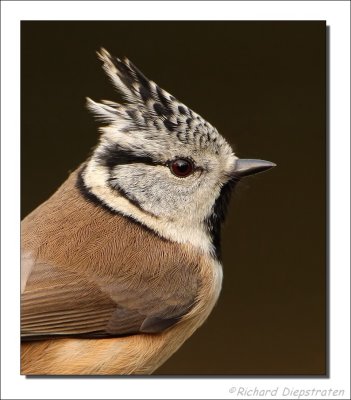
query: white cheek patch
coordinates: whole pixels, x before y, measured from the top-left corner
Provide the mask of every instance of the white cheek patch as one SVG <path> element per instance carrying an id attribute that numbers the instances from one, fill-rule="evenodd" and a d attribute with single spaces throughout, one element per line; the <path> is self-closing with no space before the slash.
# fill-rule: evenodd
<path id="1" fill-rule="evenodd" d="M 179 212 L 176 219 L 159 218 L 143 211 L 122 195 L 108 186 L 109 173 L 107 168 L 102 166 L 93 158 L 87 164 L 83 177 L 84 182 L 87 189 L 112 209 L 126 216 L 129 216 L 150 228 L 164 238 L 180 243 L 190 243 L 205 252 L 213 253 L 214 249 L 210 237 L 206 228 L 197 214 L 191 215 L 185 212 Z"/>

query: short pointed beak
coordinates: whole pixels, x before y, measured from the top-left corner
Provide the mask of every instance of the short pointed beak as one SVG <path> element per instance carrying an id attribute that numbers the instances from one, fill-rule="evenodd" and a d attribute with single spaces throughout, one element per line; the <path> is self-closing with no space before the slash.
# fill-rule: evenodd
<path id="1" fill-rule="evenodd" d="M 234 173 L 237 176 L 242 177 L 254 174 L 265 171 L 271 168 L 276 166 L 277 165 L 273 163 L 268 161 L 263 160 L 247 159 L 237 159 L 235 164 Z"/>

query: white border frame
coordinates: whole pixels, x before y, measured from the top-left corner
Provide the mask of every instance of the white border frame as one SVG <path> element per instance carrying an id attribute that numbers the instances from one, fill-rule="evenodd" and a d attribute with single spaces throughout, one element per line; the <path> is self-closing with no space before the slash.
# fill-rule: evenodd
<path id="1" fill-rule="evenodd" d="M 219 398 L 299 398 L 291 394 L 283 397 L 283 387 L 299 390 L 317 389 L 322 390 L 344 390 L 343 396 L 300 394 L 300 398 L 350 398 L 350 272 L 350 228 L 350 66 L 350 3 L 346 1 L 247 1 L 168 2 L 160 1 L 123 2 L 73 1 L 62 2 L 32 1 L 2 2 L 1 29 L 1 117 L 2 148 L 1 152 L 2 210 L 2 276 L 1 289 L 2 311 L 1 319 L 2 325 L 1 361 L 2 371 L 2 399 L 47 399 L 188 398 L 214 399 Z M 237 377 L 202 379 L 178 378 L 117 378 L 113 379 L 75 378 L 26 378 L 19 375 L 19 269 L 20 152 L 20 20 L 109 20 L 116 19 L 141 20 L 309 20 L 326 20 L 330 28 L 330 301 L 330 378 L 286 378 L 243 378 Z M 279 388 L 278 395 L 262 396 L 248 392 L 246 396 L 238 395 L 238 387 L 263 390 Z M 236 388 L 234 392 L 229 392 L 232 387 Z"/>

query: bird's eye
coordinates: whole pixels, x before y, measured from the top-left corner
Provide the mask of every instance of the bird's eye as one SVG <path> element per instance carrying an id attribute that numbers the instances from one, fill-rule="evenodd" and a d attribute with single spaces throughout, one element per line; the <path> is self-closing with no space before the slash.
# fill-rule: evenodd
<path id="1" fill-rule="evenodd" d="M 172 173 L 178 177 L 186 177 L 190 175 L 193 171 L 194 170 L 194 166 L 192 162 L 190 160 L 186 159 L 175 159 L 177 160 L 173 160 L 170 164 L 170 169 Z"/>

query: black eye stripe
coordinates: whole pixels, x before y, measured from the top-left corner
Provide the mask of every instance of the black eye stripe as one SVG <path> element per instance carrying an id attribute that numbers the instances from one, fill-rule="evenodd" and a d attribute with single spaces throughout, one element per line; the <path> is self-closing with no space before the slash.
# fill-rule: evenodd
<path id="1" fill-rule="evenodd" d="M 137 163 L 142 163 L 150 165 L 155 165 L 158 163 L 149 155 L 142 155 L 136 152 L 130 151 L 132 150 L 123 149 L 118 146 L 110 147 L 105 148 L 97 155 L 97 159 L 100 164 L 104 165 L 110 169 L 118 165 L 123 165 Z"/>
<path id="2" fill-rule="evenodd" d="M 204 169 L 196 165 L 194 161 L 187 157 L 178 156 L 166 162 L 158 161 L 155 157 L 150 154 L 141 154 L 135 150 L 127 149 L 123 149 L 117 145 L 115 146 L 107 147 L 101 150 L 97 155 L 97 162 L 101 165 L 106 166 L 110 170 L 119 165 L 138 164 L 138 163 L 153 166 L 163 166 L 169 168 L 174 175 L 180 177 L 184 177 L 188 176 L 195 171 L 202 170 Z M 184 163 L 176 169 L 177 173 L 172 168 L 172 164 L 176 161 L 183 161 Z M 187 169 L 184 167 L 189 164 Z"/>

